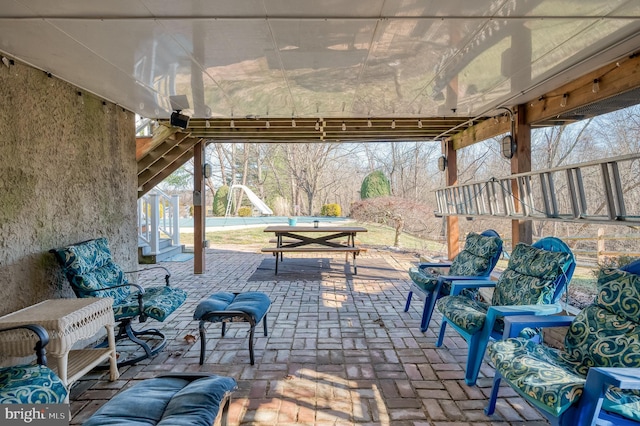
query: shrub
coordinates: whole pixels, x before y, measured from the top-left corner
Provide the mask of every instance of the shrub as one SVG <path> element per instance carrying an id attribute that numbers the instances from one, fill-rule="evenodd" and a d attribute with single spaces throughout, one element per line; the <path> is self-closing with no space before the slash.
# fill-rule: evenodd
<path id="1" fill-rule="evenodd" d="M 229 186 L 224 185 L 219 187 L 215 194 L 212 207 L 214 216 L 224 216 L 226 212 L 227 205 L 229 193 Z M 230 210 L 233 211 L 234 209 L 233 204 L 232 205 Z M 233 203 L 233 200 L 231 202 Z"/>
<path id="2" fill-rule="evenodd" d="M 383 196 L 391 196 L 391 189 L 390 182 L 382 171 L 374 171 L 365 177 L 361 185 L 361 199 L 365 199 Z"/>
<path id="3" fill-rule="evenodd" d="M 341 216 L 341 208 L 339 204 L 332 203 L 334 204 L 327 204 L 323 205 L 320 212 L 321 216 L 326 216 L 337 217 Z"/>
<path id="4" fill-rule="evenodd" d="M 243 217 L 250 217 L 252 214 L 252 208 L 247 206 L 243 206 L 238 209 L 238 216 Z"/>

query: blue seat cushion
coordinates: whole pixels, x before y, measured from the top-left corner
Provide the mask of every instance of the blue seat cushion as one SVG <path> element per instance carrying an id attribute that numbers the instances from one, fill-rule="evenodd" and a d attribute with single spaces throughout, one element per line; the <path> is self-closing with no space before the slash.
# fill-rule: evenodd
<path id="1" fill-rule="evenodd" d="M 251 316 L 256 323 L 260 322 L 270 307 L 271 302 L 269 298 L 266 294 L 259 292 L 248 292 L 236 294 L 228 292 L 219 292 L 212 295 L 198 304 L 194 313 L 194 320 L 201 320 L 205 315 L 215 312 L 230 311 L 238 311 L 243 312 Z M 219 317 L 208 317 L 206 321 L 217 322 L 229 317 L 224 314 Z"/>
<path id="2" fill-rule="evenodd" d="M 489 348 L 489 354 L 496 369 L 511 386 L 528 396 L 528 401 L 534 404 L 537 408 L 557 416 L 565 411 L 578 400 L 582 392 L 586 377 L 577 371 L 579 362 L 572 360 L 564 353 L 555 349 L 521 338 L 517 338 L 494 342 Z"/>
<path id="3" fill-rule="evenodd" d="M 61 380 L 52 370 L 45 366 L 39 365 L 22 365 L 20 366 L 6 367 L 0 369 L 0 404 L 32 404 L 36 403 L 49 404 L 59 404 L 64 403 L 68 393 L 66 388 Z"/>
<path id="4" fill-rule="evenodd" d="M 161 377 L 145 380 L 130 388 L 119 393 L 103 406 L 87 421 L 82 425 L 87 426 L 106 426 L 113 425 L 144 426 L 154 425 L 177 426 L 212 426 L 220 408 L 220 404 L 226 395 L 236 389 L 237 385 L 234 378 L 215 375 L 192 380 L 176 377 Z"/>
<path id="5" fill-rule="evenodd" d="M 187 295 L 186 291 L 175 287 L 162 286 L 156 287 L 147 287 L 143 296 L 144 313 L 148 316 L 162 322 L 181 305 L 183 304 L 186 299 Z M 117 321 L 127 318 L 133 318 L 140 314 L 139 304 L 138 303 L 137 292 L 131 294 L 125 299 L 113 306 L 115 319 Z"/>

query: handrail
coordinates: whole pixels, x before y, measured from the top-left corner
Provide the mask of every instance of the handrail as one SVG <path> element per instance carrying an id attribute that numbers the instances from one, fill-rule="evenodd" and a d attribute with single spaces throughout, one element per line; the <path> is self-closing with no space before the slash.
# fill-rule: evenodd
<path id="1" fill-rule="evenodd" d="M 632 164 L 640 158 L 640 154 L 632 154 L 612 158 L 531 172 L 515 174 L 504 177 L 445 187 L 436 190 L 437 209 L 436 216 L 481 216 L 504 217 L 514 219 L 546 220 L 592 223 L 640 224 L 640 214 L 636 203 L 625 203 L 627 187 L 625 180 L 628 176 L 636 177 L 638 164 Z M 632 195 L 637 195 L 637 189 Z"/>
<path id="2" fill-rule="evenodd" d="M 161 235 L 164 235 L 172 240 L 173 245 L 180 245 L 179 210 L 179 198 L 177 195 L 171 196 L 156 188 L 138 199 L 138 237 L 149 246 L 151 252 L 146 254 L 157 255 L 160 251 L 160 241 Z"/>

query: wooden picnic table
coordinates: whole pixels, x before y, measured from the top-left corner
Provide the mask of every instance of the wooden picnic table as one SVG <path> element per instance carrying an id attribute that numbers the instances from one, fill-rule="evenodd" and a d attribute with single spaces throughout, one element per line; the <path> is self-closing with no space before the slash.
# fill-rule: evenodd
<path id="1" fill-rule="evenodd" d="M 264 228 L 264 232 L 274 233 L 276 246 L 272 247 L 262 248 L 261 252 L 269 252 L 275 255 L 276 259 L 275 268 L 275 274 L 277 274 L 278 268 L 278 262 L 283 260 L 283 252 L 344 252 L 347 260 L 350 253 L 353 259 L 354 274 L 357 274 L 356 256 L 364 249 L 356 245 L 356 233 L 367 232 L 367 228 L 359 227 L 337 226 L 298 226 L 276 225 Z"/>

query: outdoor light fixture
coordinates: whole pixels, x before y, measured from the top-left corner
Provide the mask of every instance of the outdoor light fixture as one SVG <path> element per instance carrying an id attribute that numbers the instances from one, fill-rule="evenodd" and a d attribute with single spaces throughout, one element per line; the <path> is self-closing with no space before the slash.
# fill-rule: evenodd
<path id="1" fill-rule="evenodd" d="M 371 119 L 368 119 L 367 122 L 367 127 L 371 128 L 372 127 L 372 123 Z"/>
<path id="2" fill-rule="evenodd" d="M 315 124 L 315 130 L 318 131 L 320 127 L 319 120 L 317 120 Z"/>
<path id="3" fill-rule="evenodd" d="M 291 125 L 291 127 L 296 127 L 296 123 L 295 119 L 292 118 Z"/>
<path id="4" fill-rule="evenodd" d="M 205 163 L 203 166 L 203 174 L 204 178 L 210 178 L 212 175 L 212 165 L 209 163 Z"/>
<path id="5" fill-rule="evenodd" d="M 391 127 L 391 129 L 395 129 L 396 128 L 396 124 L 395 120 L 392 120 Z"/>
<path id="6" fill-rule="evenodd" d="M 421 119 L 419 119 L 417 123 L 419 129 L 422 129 L 423 125 Z"/>
<path id="7" fill-rule="evenodd" d="M 342 131 L 346 131 L 347 127 L 345 122 L 343 120 L 342 124 L 341 129 L 342 127 Z"/>
<path id="8" fill-rule="evenodd" d="M 170 97 L 170 101 L 173 112 L 170 118 L 170 124 L 175 127 L 179 127 L 185 130 L 188 125 L 190 117 L 186 115 L 181 114 L 181 110 L 189 108 L 189 103 L 186 95 L 174 95 Z"/>
<path id="9" fill-rule="evenodd" d="M 513 136 L 515 133 L 515 118 L 513 112 L 510 108 L 504 107 L 498 107 L 497 109 L 505 110 L 509 115 L 509 119 L 511 123 L 511 133 L 506 135 L 501 139 L 500 144 L 500 151 L 502 156 L 507 159 L 511 159 L 514 155 L 516 151 L 516 141 Z"/>
<path id="10" fill-rule="evenodd" d="M 206 128 L 210 128 L 211 125 L 209 120 L 206 120 L 205 122 L 205 126 Z"/>
<path id="11" fill-rule="evenodd" d="M 235 123 L 233 118 L 231 118 L 230 123 L 230 128 L 234 128 L 235 127 Z"/>
<path id="12" fill-rule="evenodd" d="M 447 162 L 446 157 L 443 155 L 438 158 L 438 169 L 442 172 L 444 172 L 446 168 Z"/>
<path id="13" fill-rule="evenodd" d="M 507 159 L 511 159 L 514 154 L 516 149 L 516 145 L 515 141 L 510 134 L 503 137 L 501 141 L 501 153 L 503 157 Z"/>
<path id="14" fill-rule="evenodd" d="M 172 113 L 170 119 L 170 124 L 175 127 L 179 127 L 183 129 L 186 129 L 188 125 L 190 117 L 185 115 L 181 114 L 181 110 L 179 110 Z"/>
<path id="15" fill-rule="evenodd" d="M 265 123 L 265 128 L 268 129 L 270 128 L 270 123 L 267 119 Z"/>

